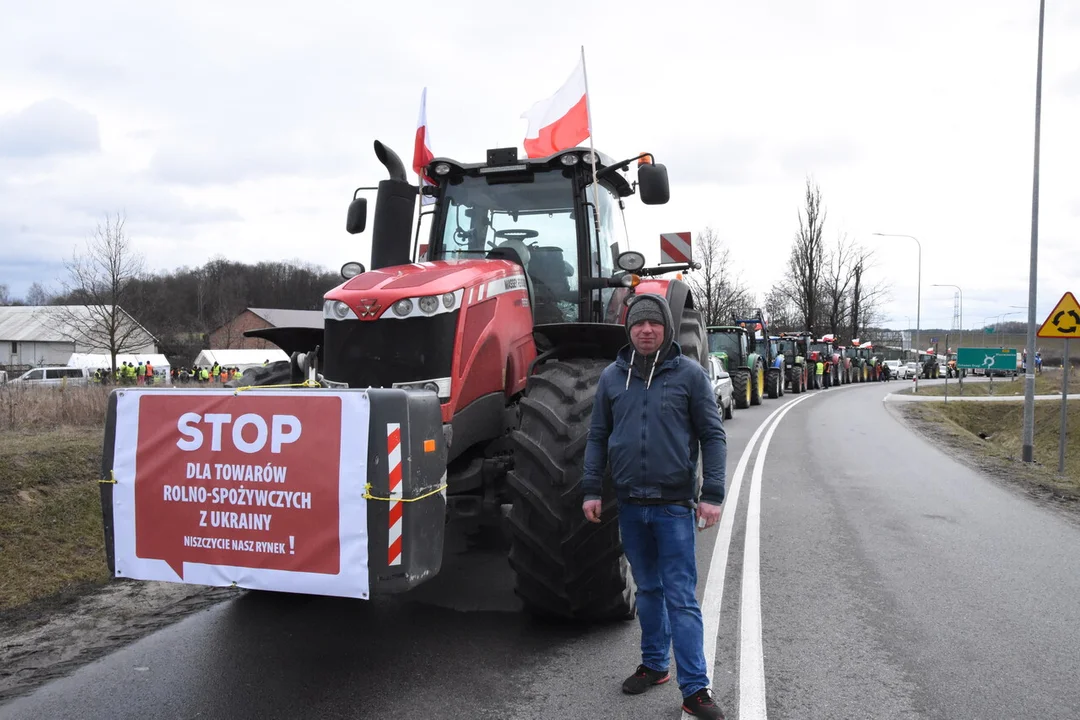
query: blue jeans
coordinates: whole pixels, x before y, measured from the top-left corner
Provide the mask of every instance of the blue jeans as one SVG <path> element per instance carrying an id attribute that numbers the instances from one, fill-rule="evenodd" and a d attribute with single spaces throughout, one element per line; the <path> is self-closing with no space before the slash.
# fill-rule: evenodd
<path id="1" fill-rule="evenodd" d="M 619 519 L 623 545 L 637 588 L 637 609 L 641 630 L 642 664 L 656 671 L 668 670 L 670 651 L 673 644 L 679 685 L 683 698 L 707 687 L 709 683 L 703 649 L 703 623 L 701 611 L 695 595 L 697 580 L 695 545 L 696 519 L 692 508 L 675 505 L 637 505 L 620 502 Z"/>

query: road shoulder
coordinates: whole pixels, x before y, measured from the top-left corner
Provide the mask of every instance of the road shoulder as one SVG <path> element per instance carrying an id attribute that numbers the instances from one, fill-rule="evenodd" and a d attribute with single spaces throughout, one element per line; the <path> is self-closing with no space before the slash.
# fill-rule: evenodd
<path id="1" fill-rule="evenodd" d="M 235 596 L 243 591 L 181 584 L 118 580 L 84 593 L 77 589 L 0 614 L 0 703 L 27 693 L 51 680 L 64 676 L 90 662 L 193 613 Z"/>
<path id="2" fill-rule="evenodd" d="M 965 465 L 1000 485 L 1059 512 L 1080 525 L 1080 483 L 1056 476 L 1055 469 L 1039 463 L 1027 464 L 1010 452 L 982 439 L 947 417 L 939 409 L 940 403 L 914 403 L 888 402 L 883 405 L 900 422 Z"/>

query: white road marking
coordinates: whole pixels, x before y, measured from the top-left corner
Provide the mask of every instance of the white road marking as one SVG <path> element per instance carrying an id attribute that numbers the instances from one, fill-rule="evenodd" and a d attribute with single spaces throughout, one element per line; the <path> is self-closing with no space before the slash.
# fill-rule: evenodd
<path id="1" fill-rule="evenodd" d="M 712 672 L 715 662 L 717 638 L 719 630 L 719 623 L 730 544 L 743 478 L 758 440 L 773 419 L 788 406 L 789 402 L 773 411 L 752 435 L 739 460 L 724 500 L 723 512 L 719 523 L 701 607 L 704 627 L 704 653 L 711 683 L 713 681 Z"/>
<path id="2" fill-rule="evenodd" d="M 765 720 L 767 716 L 766 709 L 761 607 L 760 554 L 761 490 L 765 460 L 773 434 L 784 417 L 793 407 L 806 398 L 805 397 L 785 405 L 766 433 L 756 458 L 749 491 L 742 573 L 742 589 L 740 609 L 739 700 L 738 717 L 742 720 Z"/>

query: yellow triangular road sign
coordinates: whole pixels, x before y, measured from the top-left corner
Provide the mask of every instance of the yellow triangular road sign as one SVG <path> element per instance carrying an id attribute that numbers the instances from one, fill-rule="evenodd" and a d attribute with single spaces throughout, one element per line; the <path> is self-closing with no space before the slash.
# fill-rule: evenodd
<path id="1" fill-rule="evenodd" d="M 1039 329 L 1037 336 L 1045 338 L 1080 338 L 1080 304 L 1071 292 L 1066 292 Z"/>

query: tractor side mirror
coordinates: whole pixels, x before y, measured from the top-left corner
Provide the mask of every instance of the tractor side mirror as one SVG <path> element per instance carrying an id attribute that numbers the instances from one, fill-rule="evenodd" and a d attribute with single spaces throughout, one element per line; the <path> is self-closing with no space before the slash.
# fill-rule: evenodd
<path id="1" fill-rule="evenodd" d="M 671 196 L 666 168 L 663 164 L 646 164 L 639 165 L 637 172 L 638 176 L 638 189 L 642 202 L 647 205 L 655 205 L 666 204 Z"/>
<path id="2" fill-rule="evenodd" d="M 366 227 L 367 211 L 367 199 L 363 197 L 357 197 L 350 203 L 347 216 L 346 229 L 350 234 L 358 234 L 363 232 Z"/>

